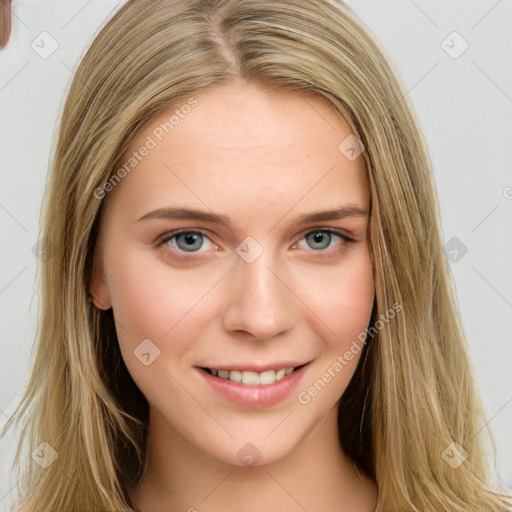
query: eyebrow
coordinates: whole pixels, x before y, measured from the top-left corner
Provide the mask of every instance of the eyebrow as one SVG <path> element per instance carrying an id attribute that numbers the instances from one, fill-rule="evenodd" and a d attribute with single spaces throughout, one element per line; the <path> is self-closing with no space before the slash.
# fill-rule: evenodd
<path id="1" fill-rule="evenodd" d="M 232 223 L 228 216 L 212 213 L 197 209 L 172 207 L 158 209 L 145 214 L 135 222 L 155 219 L 186 220 L 197 220 L 211 223 L 221 225 L 228 228 L 232 228 Z M 368 210 L 354 205 L 346 205 L 335 209 L 315 212 L 303 214 L 295 218 L 295 222 L 299 224 L 306 224 L 344 219 L 347 217 L 366 217 L 370 214 Z"/>

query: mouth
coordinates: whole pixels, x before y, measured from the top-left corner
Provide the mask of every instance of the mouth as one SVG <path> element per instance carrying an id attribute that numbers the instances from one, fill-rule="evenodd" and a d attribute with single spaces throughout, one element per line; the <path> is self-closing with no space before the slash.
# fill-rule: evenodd
<path id="1" fill-rule="evenodd" d="M 203 381 L 217 394 L 239 406 L 246 407 L 269 407 L 277 404 L 288 398 L 297 386 L 310 365 L 311 361 L 304 364 L 287 362 L 279 363 L 272 367 L 265 366 L 248 365 L 242 368 L 233 366 L 225 368 L 195 367 Z"/>
<path id="2" fill-rule="evenodd" d="M 280 381 L 303 367 L 310 363 L 306 363 L 293 367 L 285 367 L 277 369 L 270 369 L 259 372 L 258 371 L 235 369 L 221 369 L 202 367 L 200 369 L 212 376 L 221 379 L 243 384 L 249 386 L 268 386 Z"/>

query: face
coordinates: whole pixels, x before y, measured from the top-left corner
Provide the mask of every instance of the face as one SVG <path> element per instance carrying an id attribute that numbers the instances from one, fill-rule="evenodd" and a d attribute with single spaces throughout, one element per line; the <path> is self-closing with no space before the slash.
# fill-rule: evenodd
<path id="1" fill-rule="evenodd" d="M 353 375 L 359 355 L 353 343 L 369 324 L 375 294 L 367 239 L 369 191 L 363 157 L 338 149 L 352 131 L 328 101 L 312 95 L 243 84 L 228 84 L 211 90 L 188 102 L 191 107 L 166 112 L 143 128 L 119 163 L 129 163 L 127 175 L 106 194 L 90 290 L 97 308 L 113 308 L 120 348 L 128 370 L 150 405 L 151 423 L 192 450 L 224 462 L 242 465 L 241 449 L 258 452 L 258 465 L 285 458 L 333 411 Z M 340 357 L 352 348 L 353 358 Z"/>

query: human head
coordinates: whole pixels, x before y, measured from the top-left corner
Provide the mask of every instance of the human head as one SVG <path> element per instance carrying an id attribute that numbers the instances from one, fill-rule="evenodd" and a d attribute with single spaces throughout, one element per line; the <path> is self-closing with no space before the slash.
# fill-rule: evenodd
<path id="1" fill-rule="evenodd" d="M 118 509 L 120 498 L 112 498 L 113 488 L 120 493 L 119 482 L 134 481 L 140 474 L 147 407 L 121 364 L 112 319 L 87 301 L 102 205 L 101 191 L 116 170 L 120 158 L 143 127 L 156 116 L 234 78 L 320 95 L 333 105 L 363 144 L 371 204 L 368 239 L 375 283 L 375 307 L 372 324 L 399 302 L 404 314 L 374 335 L 362 356 L 364 360 L 341 401 L 349 413 L 340 418 L 340 440 L 347 453 L 378 480 L 383 504 L 398 506 L 415 486 L 410 481 L 420 459 L 424 464 L 423 480 L 430 470 L 442 482 L 461 487 L 440 460 L 432 459 L 418 444 L 412 432 L 424 432 L 426 446 L 442 447 L 453 435 L 476 431 L 478 406 L 474 397 L 462 340 L 447 276 L 432 178 L 419 132 L 395 77 L 376 45 L 341 3 L 322 1 L 149 1 L 129 1 L 101 31 L 79 67 L 64 110 L 46 204 L 44 236 L 56 249 L 43 269 L 44 307 L 40 340 L 55 340 L 52 352 L 41 342 L 38 354 L 46 366 L 33 374 L 47 405 L 64 401 L 61 417 L 40 422 L 52 433 L 73 414 L 79 419 L 58 441 L 76 459 L 80 453 L 72 434 L 78 430 L 88 446 L 115 446 L 115 456 L 87 454 L 90 467 L 82 485 L 107 507 Z M 442 350 L 448 360 L 457 361 L 459 380 L 455 383 L 435 354 Z M 477 475 L 485 471 L 476 439 L 467 443 Z M 461 388 L 467 399 L 466 416 L 456 419 L 449 409 L 457 402 Z M 435 484 L 423 488 L 416 503 L 434 504 Z M 122 462 L 135 461 L 133 473 Z M 127 388 L 134 399 L 126 400 Z M 409 451 L 410 461 L 400 454 Z"/>
<path id="2" fill-rule="evenodd" d="M 240 450 L 249 443 L 260 455 L 255 465 L 266 465 L 291 455 L 325 422 L 329 431 L 335 433 L 338 402 L 356 368 L 363 344 L 357 339 L 368 327 L 374 303 L 373 270 L 366 236 L 370 209 L 365 160 L 341 153 L 340 142 L 355 136 L 329 101 L 310 94 L 232 81 L 193 98 L 195 106 L 160 143 L 157 136 L 174 111 L 165 111 L 140 132 L 121 160 L 127 162 L 140 151 L 146 155 L 107 197 L 100 224 L 91 287 L 95 305 L 104 311 L 112 308 L 121 354 L 130 374 L 151 405 L 151 427 L 176 440 L 188 461 L 201 450 L 199 466 L 212 458 L 241 466 Z M 291 390 L 277 399 L 268 398 L 275 388 L 266 387 L 263 398 L 241 395 L 231 400 L 233 388 L 219 392 L 220 378 L 208 379 L 204 368 L 234 371 L 233 378 L 255 378 L 241 370 L 261 372 L 301 367 L 303 375 L 293 390 L 289 385 L 300 373 L 284 377 L 282 385 Z M 309 389 L 332 365 L 338 371 L 327 375 L 333 384 L 309 391 L 308 400 L 297 401 L 297 391 Z M 359 341 L 358 350 L 345 362 L 342 355 Z M 155 355 L 140 362 L 138 352 Z M 178 211 L 166 219 L 168 207 Z M 298 221 L 313 214 L 316 220 Z M 169 237 L 178 230 L 183 236 Z M 245 386 L 243 393 L 255 393 Z M 152 444 L 164 442 L 153 438 Z"/>

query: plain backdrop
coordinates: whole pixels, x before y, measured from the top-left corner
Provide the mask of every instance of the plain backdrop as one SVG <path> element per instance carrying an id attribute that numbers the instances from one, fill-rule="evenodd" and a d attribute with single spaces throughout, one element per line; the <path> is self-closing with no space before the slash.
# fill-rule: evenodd
<path id="1" fill-rule="evenodd" d="M 512 0 L 348 0 L 348 4 L 376 36 L 400 76 L 423 130 L 434 167 L 442 215 L 443 231 L 475 371 L 498 448 L 497 471 L 507 489 L 512 489 L 512 342 L 512 240 L 512 59 Z M 37 261 L 34 248 L 38 241 L 38 226 L 41 202 L 55 130 L 64 99 L 78 61 L 106 21 L 123 3 L 112 0 L 14 0 L 13 38 L 8 48 L 0 51 L 0 243 L 0 427 L 12 411 L 27 378 L 38 313 L 38 294 L 35 284 Z M 0 442 L 0 510 L 7 510 L 16 483 L 10 474 L 18 430 L 14 430 Z"/>

